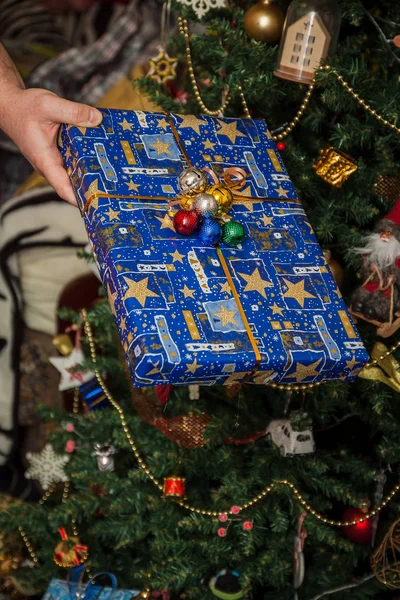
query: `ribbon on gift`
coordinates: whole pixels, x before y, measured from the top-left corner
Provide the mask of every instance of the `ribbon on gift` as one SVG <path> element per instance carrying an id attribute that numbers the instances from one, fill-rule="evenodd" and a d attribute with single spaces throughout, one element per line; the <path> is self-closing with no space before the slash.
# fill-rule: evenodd
<path id="1" fill-rule="evenodd" d="M 367 366 L 363 368 L 359 374 L 359 377 L 374 381 L 383 383 L 391 388 L 396 392 L 400 392 L 400 365 L 393 355 L 386 356 L 383 360 L 379 358 L 386 353 L 389 349 L 380 341 L 375 344 L 371 353 L 371 359 L 379 359 L 379 365 Z"/>
<path id="2" fill-rule="evenodd" d="M 214 171 L 207 167 L 201 169 L 211 177 L 213 185 L 224 185 L 233 192 L 239 190 L 245 185 L 247 174 L 244 170 L 238 167 L 230 167 L 223 172 L 222 177 L 223 182 L 220 181 Z M 166 208 L 167 212 L 172 207 L 181 203 L 186 198 L 183 196 L 178 196 L 176 199 L 169 202 Z M 239 197 L 242 202 L 244 197 L 232 194 L 234 199 Z"/>
<path id="3" fill-rule="evenodd" d="M 105 588 L 105 586 L 94 585 L 94 581 L 101 576 L 105 576 L 110 579 L 109 594 L 102 598 L 102 600 L 111 600 L 117 589 L 117 579 L 112 573 L 106 572 L 100 572 L 94 575 L 89 581 L 86 587 L 83 585 L 82 580 L 85 570 L 85 566 L 84 565 L 71 569 L 69 575 L 68 586 L 71 600 L 97 600 L 100 596 Z M 84 588 L 84 591 L 80 591 Z"/>
<path id="4" fill-rule="evenodd" d="M 223 172 L 222 175 L 223 184 L 231 190 L 233 191 L 241 189 L 246 183 L 247 174 L 245 170 L 241 168 L 237 167 L 230 167 Z M 218 184 L 221 183 L 217 176 L 213 170 L 207 167 L 201 169 L 208 173 L 212 179 L 214 184 Z"/>

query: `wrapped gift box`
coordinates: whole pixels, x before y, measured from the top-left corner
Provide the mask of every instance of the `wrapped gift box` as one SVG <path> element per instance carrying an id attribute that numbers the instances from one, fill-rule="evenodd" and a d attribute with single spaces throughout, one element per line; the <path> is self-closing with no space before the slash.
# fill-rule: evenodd
<path id="1" fill-rule="evenodd" d="M 78 597 L 83 599 L 85 595 L 86 585 L 75 586 L 71 586 L 65 581 L 53 578 L 47 590 L 42 599 L 43 600 L 76 600 L 75 592 L 78 591 L 79 595 Z M 140 593 L 140 590 L 127 590 L 117 589 L 115 590 L 110 587 L 90 586 L 90 598 L 97 600 L 130 600 Z"/>
<path id="2" fill-rule="evenodd" d="M 305 384 L 337 379 L 354 379 L 368 357 L 264 121 L 173 115 L 103 109 L 103 123 L 97 128 L 62 126 L 59 145 L 72 182 L 136 386 L 199 383 L 205 385 L 246 381 L 257 383 Z M 240 247 L 205 247 L 195 234 L 187 238 L 177 234 L 165 207 L 179 195 L 178 176 L 187 166 L 208 167 L 221 181 L 225 170 L 240 166 L 246 173 L 246 184 L 237 194 L 230 215 L 244 225 L 247 237 Z"/>

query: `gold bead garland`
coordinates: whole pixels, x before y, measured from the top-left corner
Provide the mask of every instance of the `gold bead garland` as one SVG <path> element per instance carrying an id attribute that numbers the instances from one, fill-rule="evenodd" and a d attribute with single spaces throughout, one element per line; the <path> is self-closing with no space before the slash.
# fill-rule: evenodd
<path id="1" fill-rule="evenodd" d="M 199 88 L 196 79 L 191 55 L 190 42 L 190 37 L 187 20 L 180 17 L 178 19 L 178 25 L 180 34 L 184 37 L 186 49 L 186 57 L 188 64 L 189 76 L 195 97 L 196 100 L 204 113 L 209 116 L 217 116 L 224 112 L 224 111 L 229 104 L 231 99 L 229 88 L 226 88 L 226 96 L 225 100 L 217 110 L 209 110 L 202 100 Z"/>
<path id="2" fill-rule="evenodd" d="M 343 77 L 334 69 L 329 65 L 324 65 L 317 68 L 312 81 L 308 88 L 303 101 L 298 111 L 290 123 L 285 127 L 281 133 L 271 136 L 275 142 L 285 139 L 299 122 L 308 106 L 311 96 L 316 84 L 316 76 L 319 72 L 328 71 L 335 75 L 337 79 L 344 89 L 357 101 L 360 106 L 384 125 L 390 128 L 398 134 L 400 134 L 400 128 L 383 117 L 364 100 L 360 97 Z M 219 109 L 213 110 L 208 109 L 201 97 L 200 91 L 195 77 L 190 45 L 190 37 L 187 19 L 180 17 L 178 19 L 179 32 L 185 38 L 186 55 L 189 71 L 189 76 L 194 94 L 195 98 L 203 112 L 209 116 L 218 116 L 226 109 L 231 100 L 231 95 L 228 86 L 226 89 L 226 99 L 221 105 Z M 244 111 L 245 118 L 252 118 L 241 86 L 237 86 Z"/>
<path id="3" fill-rule="evenodd" d="M 319 67 L 318 71 L 328 71 L 335 75 L 337 79 L 344 88 L 357 102 L 357 103 L 380 122 L 384 125 L 390 128 L 398 134 L 400 134 L 400 128 L 395 125 L 396 124 L 390 122 L 383 117 L 364 100 L 360 97 L 342 76 L 334 69 L 330 65 L 327 65 Z"/>
<path id="4" fill-rule="evenodd" d="M 39 562 L 36 554 L 33 549 L 27 536 L 24 530 L 21 526 L 20 527 L 19 525 L 18 530 L 23 540 L 28 551 L 33 562 L 35 567 L 39 566 L 38 564 Z"/>
<path id="5" fill-rule="evenodd" d="M 240 507 L 242 511 L 251 507 L 263 499 L 278 486 L 286 486 L 292 491 L 295 497 L 307 512 L 323 523 L 333 526 L 340 527 L 346 527 L 369 520 L 382 510 L 400 489 L 400 482 L 392 490 L 376 508 L 369 512 L 361 519 L 350 521 L 340 521 L 332 520 L 315 511 L 302 495 L 299 489 L 292 483 L 285 479 L 272 482 L 267 486 L 257 495 Z M 94 372 L 98 382 L 107 398 L 118 413 L 125 436 L 137 460 L 140 467 L 158 489 L 163 493 L 163 486 L 151 472 L 143 459 L 129 430 L 124 412 L 107 388 L 98 369 L 94 368 Z M 179 499 L 171 498 L 171 501 L 188 510 L 194 513 L 214 518 L 218 518 L 221 513 L 229 513 L 229 509 L 220 511 L 201 509 Z M 91 360 L 95 366 L 97 363 L 97 355 L 92 330 L 87 317 L 87 311 L 83 308 L 82 315 L 84 322 L 84 329 L 89 345 Z M 381 360 L 387 355 L 392 353 L 396 348 L 400 346 L 400 341 L 395 346 L 376 361 L 371 361 L 370 366 Z"/>

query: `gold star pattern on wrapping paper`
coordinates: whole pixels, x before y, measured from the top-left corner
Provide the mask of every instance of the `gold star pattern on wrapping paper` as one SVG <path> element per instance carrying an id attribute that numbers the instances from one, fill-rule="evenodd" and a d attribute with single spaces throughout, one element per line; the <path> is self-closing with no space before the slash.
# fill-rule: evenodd
<path id="1" fill-rule="evenodd" d="M 158 55 L 150 59 L 149 62 L 150 68 L 146 76 L 155 81 L 159 84 L 165 84 L 168 80 L 172 80 L 176 78 L 176 74 L 177 58 L 171 58 L 165 50 L 159 45 L 158 50 L 159 51 Z"/>
<path id="2" fill-rule="evenodd" d="M 219 318 L 221 321 L 222 327 L 226 326 L 227 324 L 238 325 L 237 320 L 236 322 L 235 315 L 237 314 L 237 310 L 232 310 L 232 311 L 228 309 L 224 306 L 221 306 L 219 312 L 215 313 L 214 316 Z"/>
<path id="3" fill-rule="evenodd" d="M 195 358 L 193 362 L 193 363 L 185 365 L 187 366 L 187 368 L 186 372 L 191 372 L 189 373 L 195 374 L 197 369 L 202 368 L 200 367 L 202 366 L 197 364 L 197 359 Z"/>
<path id="4" fill-rule="evenodd" d="M 221 288 L 220 292 L 222 293 L 224 292 L 229 294 L 232 295 L 232 291 L 228 281 L 226 281 L 223 283 L 219 282 L 219 284 L 221 287 Z"/>
<path id="5" fill-rule="evenodd" d="M 174 227 L 173 222 L 167 213 L 166 215 L 165 213 L 164 217 L 155 217 L 161 224 L 160 230 L 161 229 L 169 229 L 176 233 Z"/>
<path id="6" fill-rule="evenodd" d="M 134 126 L 134 123 L 129 123 L 125 117 L 122 122 L 118 122 L 119 126 L 120 124 L 121 126 L 124 131 L 127 130 L 132 131 L 132 127 Z"/>
<path id="7" fill-rule="evenodd" d="M 179 123 L 178 127 L 181 128 L 189 128 L 193 129 L 196 133 L 200 135 L 200 125 L 207 125 L 207 121 L 199 117 L 199 118 L 193 115 L 177 115 L 182 119 L 181 123 Z"/>
<path id="8" fill-rule="evenodd" d="M 122 316 L 119 327 L 122 334 L 123 333 L 126 331 L 127 328 L 126 325 L 126 318 Z"/>
<path id="9" fill-rule="evenodd" d="M 285 376 L 285 378 L 295 378 L 297 383 L 301 383 L 304 379 L 317 376 L 320 373 L 316 369 L 323 359 L 321 358 L 310 365 L 306 365 L 299 363 L 296 364 L 296 371 L 290 374 Z"/>
<path id="10" fill-rule="evenodd" d="M 170 150 L 171 144 L 172 143 L 168 143 L 164 142 L 159 138 L 157 138 L 155 143 L 151 144 L 150 143 L 150 147 L 155 149 L 158 157 L 159 155 L 166 154 L 172 156 L 172 154 Z"/>
<path id="11" fill-rule="evenodd" d="M 282 315 L 284 308 L 279 307 L 275 302 L 273 305 L 269 307 L 272 311 L 273 316 L 274 315 L 277 314 L 281 316 L 284 316 Z"/>
<path id="12" fill-rule="evenodd" d="M 91 198 L 94 197 L 93 198 L 90 204 L 90 207 L 97 211 L 98 207 L 99 198 L 98 196 L 92 197 L 99 193 L 98 186 L 99 180 L 95 179 L 89 186 L 87 191 L 84 194 L 84 196 L 87 201 Z"/>
<path id="13" fill-rule="evenodd" d="M 276 190 L 276 191 L 279 195 L 281 197 L 287 198 L 288 192 L 289 194 L 289 190 L 285 190 L 282 186 L 279 186 Z"/>
<path id="14" fill-rule="evenodd" d="M 139 188 L 141 184 L 134 183 L 131 179 L 129 182 L 125 182 L 125 185 L 127 185 L 129 191 L 139 192 L 137 191 L 139 191 L 138 187 Z"/>
<path id="15" fill-rule="evenodd" d="M 157 126 L 162 129 L 165 130 L 167 130 L 169 126 L 168 121 L 164 117 L 158 121 L 157 122 Z"/>
<path id="16" fill-rule="evenodd" d="M 165 375 L 160 371 L 159 366 L 161 362 L 162 361 L 158 361 L 154 364 L 151 363 L 153 367 L 146 375 L 147 376 L 159 374 L 164 378 L 162 379 L 166 379 Z"/>
<path id="17" fill-rule="evenodd" d="M 183 260 L 185 257 L 185 255 L 179 253 L 178 249 L 174 251 L 176 252 L 170 253 L 169 253 L 172 258 L 173 262 L 179 262 L 183 264 Z"/>
<path id="18" fill-rule="evenodd" d="M 70 146 L 67 146 L 64 157 L 66 159 L 64 160 L 69 160 L 72 156 Z"/>
<path id="19" fill-rule="evenodd" d="M 204 150 L 210 149 L 210 150 L 214 151 L 214 148 L 216 144 L 211 142 L 210 140 L 205 140 L 207 141 L 203 142 L 202 143 L 204 147 Z"/>
<path id="20" fill-rule="evenodd" d="M 106 213 L 105 211 L 104 213 L 108 218 L 110 222 L 116 220 L 120 221 L 119 220 L 120 211 L 116 211 L 111 208 L 111 205 Z"/>
<path id="21" fill-rule="evenodd" d="M 241 132 L 237 129 L 237 121 L 235 120 L 229 123 L 225 123 L 224 121 L 218 120 L 218 124 L 220 125 L 220 129 L 217 131 L 217 135 L 223 135 L 229 138 L 232 143 L 236 143 L 236 137 L 246 137 L 246 135 Z"/>
<path id="22" fill-rule="evenodd" d="M 259 269 L 255 268 L 252 274 L 238 273 L 246 282 L 246 285 L 243 292 L 257 291 L 263 298 L 267 299 L 265 288 L 273 287 L 272 283 L 262 279 Z"/>
<path id="23" fill-rule="evenodd" d="M 192 290 L 185 284 L 183 288 L 182 288 L 178 290 L 184 294 L 185 299 L 189 297 L 193 299 L 195 299 L 193 293 L 194 295 L 195 291 L 194 289 Z"/>
<path id="24" fill-rule="evenodd" d="M 261 221 L 262 221 L 264 226 L 273 225 L 273 217 L 267 217 L 265 214 L 262 218 L 261 216 Z"/>
<path id="25" fill-rule="evenodd" d="M 261 385 L 265 383 L 265 381 L 273 375 L 275 374 L 274 370 L 268 370 L 260 372 L 259 372 L 254 375 L 253 374 L 252 381 L 256 384 Z"/>
<path id="26" fill-rule="evenodd" d="M 354 355 L 353 357 L 350 361 L 346 361 L 346 368 L 350 369 L 352 372 L 355 366 L 355 365 L 359 364 L 357 360 L 356 362 Z"/>
<path id="27" fill-rule="evenodd" d="M 107 284 L 107 293 L 109 302 L 112 312 L 112 313 L 116 318 L 116 310 L 115 305 L 118 294 L 117 291 L 113 293 L 112 294 L 110 286 L 111 285 Z"/>
<path id="28" fill-rule="evenodd" d="M 139 281 L 135 281 L 124 276 L 123 278 L 128 286 L 128 289 L 125 294 L 123 298 L 124 301 L 128 299 L 136 299 L 143 308 L 146 303 L 147 298 L 152 297 L 159 297 L 159 295 L 148 288 L 148 283 L 149 277 L 146 277 Z"/>
<path id="29" fill-rule="evenodd" d="M 283 297 L 295 299 L 302 308 L 304 308 L 305 299 L 310 298 L 315 298 L 315 296 L 304 289 L 305 284 L 305 280 L 303 279 L 295 283 L 283 278 L 283 280 L 288 289 L 283 295 Z"/>

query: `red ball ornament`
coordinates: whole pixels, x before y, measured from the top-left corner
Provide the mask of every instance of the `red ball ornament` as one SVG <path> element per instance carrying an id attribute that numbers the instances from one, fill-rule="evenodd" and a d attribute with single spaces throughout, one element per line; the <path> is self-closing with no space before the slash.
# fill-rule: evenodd
<path id="1" fill-rule="evenodd" d="M 173 220 L 176 232 L 182 235 L 187 236 L 191 235 L 196 229 L 198 224 L 198 217 L 195 212 L 190 211 L 180 210 L 175 213 Z"/>
<path id="2" fill-rule="evenodd" d="M 344 511 L 342 520 L 347 522 L 358 521 L 364 518 L 364 521 L 343 528 L 344 535 L 351 541 L 354 543 L 363 544 L 369 544 L 371 541 L 371 534 L 372 524 L 370 519 L 365 520 L 365 513 L 362 509 L 350 507 Z"/>
<path id="3" fill-rule="evenodd" d="M 286 144 L 283 142 L 278 142 L 276 146 L 278 150 L 279 152 L 280 150 L 280 152 L 285 150 L 286 148 Z"/>

